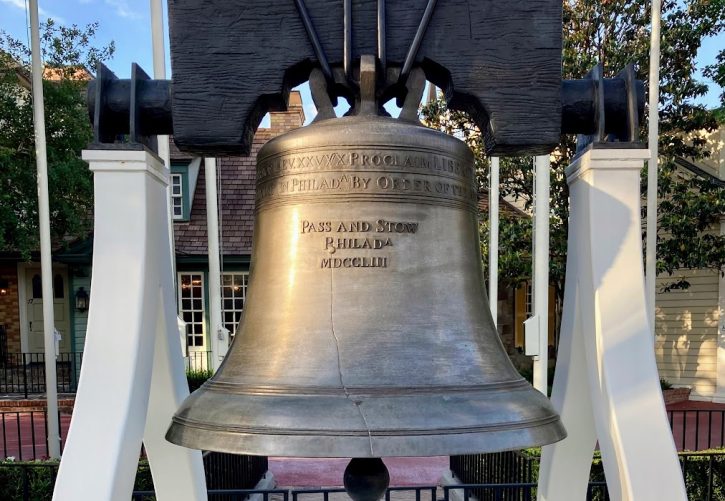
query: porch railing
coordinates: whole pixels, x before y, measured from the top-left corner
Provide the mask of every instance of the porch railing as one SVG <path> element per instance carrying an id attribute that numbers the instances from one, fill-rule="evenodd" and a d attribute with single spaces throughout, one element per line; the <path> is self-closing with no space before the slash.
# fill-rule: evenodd
<path id="1" fill-rule="evenodd" d="M 0 394 L 9 394 L 22 395 L 27 399 L 29 395 L 45 393 L 45 353 L 0 353 Z M 83 357 L 83 352 L 65 352 L 59 354 L 56 360 L 57 388 L 58 393 L 76 393 Z M 197 372 L 204 372 L 212 369 L 211 351 L 197 351 L 189 353 L 185 360 L 186 371 Z"/>
<path id="2" fill-rule="evenodd" d="M 681 451 L 697 451 L 725 447 L 725 410 L 708 409 L 704 410 L 686 410 L 669 410 L 667 413 L 677 449 Z"/>
<path id="3" fill-rule="evenodd" d="M 6 353 L 0 359 L 0 393 L 17 394 L 22 394 L 27 398 L 29 394 L 45 393 L 46 389 L 45 382 L 45 353 Z M 75 393 L 83 357 L 83 352 L 67 352 L 59 354 L 56 360 L 57 388 L 58 393 Z"/>

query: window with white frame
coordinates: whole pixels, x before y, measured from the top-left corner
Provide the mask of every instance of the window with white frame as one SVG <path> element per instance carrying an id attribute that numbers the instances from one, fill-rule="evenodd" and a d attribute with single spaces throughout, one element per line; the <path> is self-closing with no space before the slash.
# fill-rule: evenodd
<path id="1" fill-rule="evenodd" d="M 184 208 L 183 175 L 179 173 L 171 173 L 171 207 L 173 219 L 184 219 Z"/>
<path id="2" fill-rule="evenodd" d="M 204 281 L 202 273 L 187 273 L 183 272 L 178 274 L 178 302 L 179 314 L 186 324 L 186 328 L 187 346 L 191 348 L 203 349 L 205 345 L 204 326 L 205 311 L 204 302 Z"/>
<path id="3" fill-rule="evenodd" d="M 229 330 L 232 336 L 236 334 L 236 330 L 243 311 L 245 301 L 248 282 L 248 272 L 235 272 L 231 273 L 222 273 L 222 314 L 224 327 Z"/>

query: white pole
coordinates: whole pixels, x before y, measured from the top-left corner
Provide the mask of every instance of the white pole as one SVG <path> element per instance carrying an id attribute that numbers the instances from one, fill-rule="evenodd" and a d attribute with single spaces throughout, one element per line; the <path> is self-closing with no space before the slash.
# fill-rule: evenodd
<path id="1" fill-rule="evenodd" d="M 538 331 L 539 335 L 538 350 L 538 356 L 534 356 L 533 381 L 534 387 L 547 396 L 548 378 L 548 301 L 549 279 L 549 210 L 550 160 L 548 155 L 535 157 L 534 234 L 533 242 L 534 250 L 533 297 L 533 314 L 538 320 Z"/>
<path id="2" fill-rule="evenodd" d="M 50 232 L 48 183 L 43 86 L 43 70 L 39 32 L 38 0 L 29 0 L 30 12 L 32 64 L 32 86 L 38 190 L 38 207 L 40 238 L 41 268 L 43 305 L 45 368 L 45 379 L 47 402 L 47 423 L 48 455 L 52 458 L 60 458 L 60 440 L 58 414 L 56 368 L 56 343 L 54 323 L 54 314 L 52 262 Z"/>
<path id="3" fill-rule="evenodd" d="M 495 325 L 497 326 L 497 312 L 498 278 L 499 224 L 499 157 L 492 157 L 491 161 L 489 195 L 489 298 L 491 314 Z"/>
<path id="4" fill-rule="evenodd" d="M 153 57 L 153 73 L 155 79 L 166 79 L 165 52 L 163 15 L 163 4 L 162 0 L 150 0 Z M 170 168 L 169 136 L 163 135 L 157 136 L 159 157 L 163 160 L 165 167 Z M 174 230 L 173 221 L 173 211 L 169 210 L 169 235 L 172 269 L 175 277 L 176 273 Z M 167 205 L 171 208 L 171 194 L 169 185 L 166 189 L 167 201 Z"/>
<path id="5" fill-rule="evenodd" d="M 652 6 L 651 47 L 649 77 L 649 122 L 648 147 L 651 155 L 648 164 L 646 236 L 646 257 L 645 262 L 646 290 L 647 294 L 646 299 L 651 331 L 653 336 L 655 331 L 656 264 L 657 216 L 658 155 L 658 120 L 660 57 L 660 40 L 661 0 L 652 0 Z"/>
<path id="6" fill-rule="evenodd" d="M 222 304 L 220 279 L 221 273 L 219 243 L 218 202 L 216 181 L 217 179 L 216 158 L 205 158 L 205 178 L 206 200 L 209 273 L 209 289 L 210 311 L 212 361 L 214 370 L 218 369 L 227 351 L 228 345 L 227 333 L 223 326 L 221 308 Z"/>

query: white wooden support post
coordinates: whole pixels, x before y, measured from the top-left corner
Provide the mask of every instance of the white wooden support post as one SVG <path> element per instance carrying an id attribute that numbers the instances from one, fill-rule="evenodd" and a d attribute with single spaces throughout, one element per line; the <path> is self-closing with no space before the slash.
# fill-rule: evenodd
<path id="1" fill-rule="evenodd" d="M 557 366 L 551 402 L 560 414 L 569 436 L 561 442 L 543 448 L 537 499 L 551 501 L 578 501 L 585 498 L 592 455 L 598 440 L 611 499 L 629 501 L 686 500 L 684 484 L 661 393 L 650 332 L 642 254 L 639 173 L 650 152 L 645 149 L 618 149 L 608 147 L 590 149 L 578 157 L 567 170 L 570 193 L 570 216 L 564 309 Z"/>
<path id="2" fill-rule="evenodd" d="M 205 182 L 206 196 L 209 279 L 210 318 L 211 330 L 210 338 L 212 351 L 212 367 L 214 371 L 218 370 L 228 350 L 229 342 L 229 332 L 224 326 L 222 320 L 221 273 L 220 257 L 218 211 L 217 174 L 216 158 L 205 158 L 204 162 L 205 170 Z"/>
<path id="3" fill-rule="evenodd" d="M 489 194 L 489 303 L 494 325 L 498 326 L 497 318 L 498 292 L 498 263 L 499 241 L 499 194 L 500 190 L 499 181 L 499 174 L 500 164 L 498 156 L 491 158 L 491 164 Z"/>
<path id="4" fill-rule="evenodd" d="M 532 290 L 533 294 L 533 318 L 528 320 L 525 327 L 532 335 L 527 334 L 527 345 L 531 336 L 536 336 L 535 345 L 539 348 L 533 359 L 533 386 L 543 394 L 548 396 L 548 354 L 549 266 L 550 258 L 549 254 L 550 182 L 550 159 L 548 155 L 535 157 L 535 187 L 533 257 L 534 261 Z"/>
<path id="5" fill-rule="evenodd" d="M 128 500 L 131 496 L 142 440 L 148 453 L 157 499 L 162 500 L 206 500 L 206 490 L 201 453 L 165 443 L 164 436 L 172 415 L 188 394 L 177 330 L 172 265 L 169 252 L 168 209 L 165 198 L 170 173 L 156 155 L 146 150 L 90 150 L 82 153 L 94 173 L 95 199 L 95 219 L 92 284 L 85 351 L 73 416 L 54 491 L 54 500 Z"/>

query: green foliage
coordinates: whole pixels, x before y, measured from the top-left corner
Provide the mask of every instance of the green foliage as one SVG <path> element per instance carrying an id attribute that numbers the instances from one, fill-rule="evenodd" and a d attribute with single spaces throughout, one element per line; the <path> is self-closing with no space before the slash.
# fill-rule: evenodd
<path id="1" fill-rule="evenodd" d="M 113 43 L 101 48 L 92 47 L 92 42 L 98 26 L 94 23 L 83 28 L 58 26 L 51 19 L 40 28 L 47 79 L 43 83 L 45 108 L 51 227 L 51 232 L 55 245 L 88 236 L 91 226 L 91 214 L 93 202 L 92 178 L 86 164 L 80 158 L 81 151 L 91 140 L 92 134 L 84 99 L 85 90 L 90 73 L 86 68 L 94 67 L 97 62 L 110 58 L 114 51 Z M 35 148 L 33 121 L 32 96 L 27 82 L 31 79 L 30 50 L 21 42 L 0 30 L 0 163 L 0 251 L 18 251 L 25 260 L 39 245 Z"/>
<path id="2" fill-rule="evenodd" d="M 187 382 L 189 386 L 189 391 L 192 392 L 199 388 L 203 383 L 213 376 L 214 372 L 211 370 L 194 370 L 190 369 L 186 371 Z"/>
<path id="3" fill-rule="evenodd" d="M 725 18 L 725 3 L 720 0 L 664 0 L 662 22 L 660 122 L 660 151 L 662 162 L 659 178 L 659 195 L 662 200 L 659 211 L 658 271 L 668 273 L 687 268 L 707 268 L 722 272 L 725 261 L 725 240 L 722 236 L 705 232 L 717 220 L 725 207 L 723 189 L 712 182 L 694 177 L 685 178 L 675 174 L 674 157 L 679 156 L 698 160 L 708 155 L 705 139 L 695 133 L 705 130 L 715 130 L 722 121 L 722 110 L 709 110 L 694 101 L 707 92 L 707 86 L 696 79 L 696 56 L 702 40 L 722 32 Z M 635 63 L 639 78 L 647 82 L 650 35 L 650 3 L 642 0 L 619 0 L 604 2 L 592 0 L 565 0 L 564 5 L 563 78 L 581 78 L 598 62 L 602 62 L 606 77 L 612 77 L 627 64 Z M 575 154 L 574 137 L 563 136 L 560 144 L 552 155 L 550 215 L 550 278 L 555 289 L 558 312 L 563 300 L 568 224 L 569 194 L 564 171 Z M 530 220 L 503 213 L 500 219 L 500 238 L 499 274 L 502 285 L 516 287 L 531 276 L 532 225 Z M 443 101 L 437 101 L 423 108 L 423 118 L 430 126 L 454 135 L 467 142 L 475 154 L 479 190 L 487 189 L 489 170 L 481 135 L 465 113 L 448 111 Z M 529 211 L 533 206 L 533 159 L 529 157 L 501 158 L 500 167 L 501 195 Z M 707 68 L 706 75 L 722 86 L 725 73 L 725 55 L 721 52 L 716 62 Z M 488 222 L 481 222 L 482 250 L 487 255 Z M 687 281 L 681 281 L 672 287 L 688 287 Z M 640 137 L 647 137 L 644 127 Z"/>
<path id="4" fill-rule="evenodd" d="M 15 500 L 24 499 L 23 494 L 28 491 L 28 501 L 46 501 L 51 499 L 53 487 L 58 465 L 58 461 L 33 461 L 21 463 L 6 460 L 0 462 L 0 499 L 7 500 Z M 20 465 L 29 466 L 25 468 Z"/>
<path id="5" fill-rule="evenodd" d="M 27 492 L 29 501 L 50 501 L 52 493 L 59 463 L 57 460 L 43 460 L 20 462 L 16 462 L 12 460 L 0 460 L 0 500 L 19 500 L 24 499 L 23 494 Z M 139 463 L 133 491 L 153 491 L 153 483 L 150 469 L 147 459 L 141 459 Z M 151 500 L 156 498 L 147 498 Z"/>
<path id="6" fill-rule="evenodd" d="M 672 388 L 672 384 L 663 378 L 660 378 L 660 382 L 661 390 L 667 390 Z"/>

